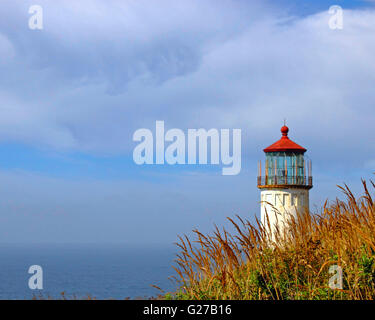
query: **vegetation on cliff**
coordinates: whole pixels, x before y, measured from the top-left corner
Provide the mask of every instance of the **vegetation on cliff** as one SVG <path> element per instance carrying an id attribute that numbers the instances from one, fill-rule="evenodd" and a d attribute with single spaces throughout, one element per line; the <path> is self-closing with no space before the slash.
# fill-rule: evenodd
<path id="1" fill-rule="evenodd" d="M 290 219 L 287 232 L 278 231 L 274 240 L 264 226 L 257 220 L 254 225 L 238 216 L 234 219 L 229 218 L 236 231 L 230 233 L 217 227 L 212 235 L 205 235 L 195 229 L 193 239 L 181 236 L 178 245 L 180 249 L 176 268 L 180 289 L 175 295 L 166 297 L 181 299 L 375 299 L 375 207 L 373 199 L 365 181 L 362 181 L 364 190 L 360 198 L 356 199 L 348 187 L 340 187 L 346 196 L 345 201 L 337 200 L 331 204 L 326 203 L 319 214 L 300 213 L 296 219 Z M 371 189 L 375 188 L 375 184 L 371 181 Z"/>

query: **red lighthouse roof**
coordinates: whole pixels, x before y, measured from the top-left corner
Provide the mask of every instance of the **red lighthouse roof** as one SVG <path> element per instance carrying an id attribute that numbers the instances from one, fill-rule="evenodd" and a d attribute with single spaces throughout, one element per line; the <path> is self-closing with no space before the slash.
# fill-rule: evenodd
<path id="1" fill-rule="evenodd" d="M 281 139 L 276 142 L 265 149 L 263 150 L 265 153 L 272 152 L 288 152 L 305 153 L 307 150 L 289 139 L 288 135 L 289 129 L 288 127 L 284 125 L 281 129 L 282 136 Z"/>

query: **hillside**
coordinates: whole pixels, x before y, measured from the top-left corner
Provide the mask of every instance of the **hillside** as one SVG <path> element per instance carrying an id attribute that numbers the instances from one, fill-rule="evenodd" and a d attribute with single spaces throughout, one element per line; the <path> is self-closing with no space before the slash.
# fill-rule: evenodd
<path id="1" fill-rule="evenodd" d="M 205 235 L 196 230 L 192 239 L 181 237 L 178 245 L 180 249 L 176 270 L 179 276 L 180 292 L 166 298 L 189 299 L 375 299 L 375 268 L 374 264 L 375 252 L 375 206 L 366 182 L 363 181 L 363 195 L 357 200 L 347 186 L 341 188 L 346 197 L 345 201 L 336 200 L 333 204 L 326 203 L 319 214 L 300 213 L 297 219 L 290 219 L 288 232 L 278 232 L 274 243 L 266 229 L 258 222 L 254 225 L 238 216 L 234 219 L 228 218 L 235 227 L 236 232 L 231 234 L 218 228 L 211 235 Z M 371 191 L 375 185 L 371 180 Z"/>

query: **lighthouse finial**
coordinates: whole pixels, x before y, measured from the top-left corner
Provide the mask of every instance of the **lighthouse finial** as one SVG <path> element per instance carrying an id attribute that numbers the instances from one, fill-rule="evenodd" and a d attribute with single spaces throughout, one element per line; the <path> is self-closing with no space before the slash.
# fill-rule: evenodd
<path id="1" fill-rule="evenodd" d="M 287 137 L 289 130 L 289 129 L 286 125 L 286 119 L 284 119 L 284 125 L 281 129 L 281 132 L 283 137 Z"/>

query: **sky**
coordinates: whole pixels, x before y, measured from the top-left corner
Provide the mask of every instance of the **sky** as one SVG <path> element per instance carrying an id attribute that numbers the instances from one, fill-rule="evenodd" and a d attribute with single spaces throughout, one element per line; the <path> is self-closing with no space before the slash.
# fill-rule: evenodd
<path id="1" fill-rule="evenodd" d="M 237 214 L 254 222 L 260 211 L 260 193 L 256 186 L 257 162 L 264 159 L 263 149 L 280 138 L 280 128 L 286 118 L 291 139 L 309 150 L 306 155 L 313 161 L 314 188 L 310 192 L 310 208 L 317 213 L 326 199 L 343 198 L 336 185 L 348 184 L 358 196 L 361 192 L 361 178 L 371 179 L 375 170 L 374 124 L 375 120 L 375 2 L 371 1 L 221 0 L 83 0 L 79 1 L 55 0 L 3 0 L 0 5 L 0 243 L 92 243 L 167 244 L 175 242 L 178 235 L 187 234 L 196 228 L 208 233 L 215 225 L 228 226 L 227 218 Z M 136 165 L 133 160 L 133 150 L 137 144 L 131 138 L 138 128 L 148 128 L 154 132 L 156 120 L 164 120 L 166 129 L 179 128 L 184 131 L 190 128 L 242 129 L 242 171 L 236 176 L 222 176 L 222 165 Z M 43 30 L 29 29 L 29 7 L 36 4 L 43 8 Z M 343 28 L 334 30 L 329 27 L 331 5 L 340 5 L 343 9 Z"/>

